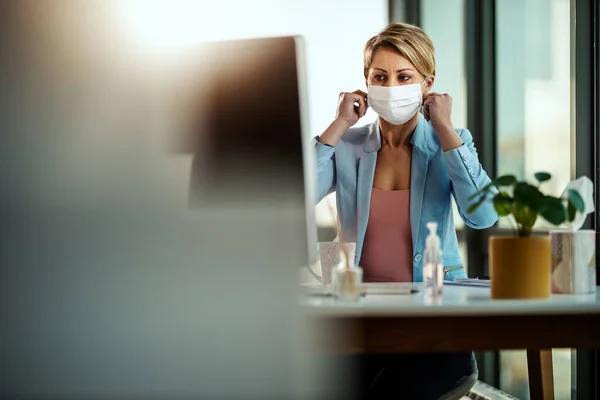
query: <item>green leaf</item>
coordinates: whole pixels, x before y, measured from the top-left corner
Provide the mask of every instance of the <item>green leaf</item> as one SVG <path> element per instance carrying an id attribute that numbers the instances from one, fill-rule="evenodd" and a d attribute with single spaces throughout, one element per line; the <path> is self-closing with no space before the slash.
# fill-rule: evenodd
<path id="1" fill-rule="evenodd" d="M 517 203 L 514 203 L 512 212 L 514 217 L 517 224 L 521 225 L 525 231 L 530 231 L 537 219 L 538 213 L 531 209 L 525 205 Z"/>
<path id="2" fill-rule="evenodd" d="M 543 206 L 544 195 L 540 192 L 538 188 L 532 185 L 525 182 L 518 182 L 515 187 L 513 193 L 515 202 L 519 203 L 526 206 L 530 208 L 538 214 Z"/>
<path id="3" fill-rule="evenodd" d="M 558 198 L 547 196 L 544 200 L 544 205 L 540 212 L 540 215 L 549 222 L 555 225 L 559 225 L 566 221 L 566 211 L 562 200 Z"/>
<path id="4" fill-rule="evenodd" d="M 493 184 L 495 183 L 491 182 L 481 189 L 481 192 L 487 192 L 495 185 Z"/>
<path id="5" fill-rule="evenodd" d="M 494 207 L 499 216 L 509 216 L 512 210 L 513 200 L 505 193 L 500 193 L 493 197 L 493 201 Z"/>
<path id="6" fill-rule="evenodd" d="M 495 179 L 494 183 L 498 186 L 512 186 L 517 183 L 517 180 L 515 176 L 511 175 L 505 175 Z"/>
<path id="7" fill-rule="evenodd" d="M 585 205 L 583 200 L 581 196 L 577 191 L 573 189 L 569 189 L 568 192 L 568 196 L 569 204 L 572 204 L 575 209 L 583 213 L 585 208 Z"/>
<path id="8" fill-rule="evenodd" d="M 547 181 L 551 179 L 551 174 L 544 172 L 539 172 L 534 174 L 536 180 L 541 183 Z"/>
<path id="9" fill-rule="evenodd" d="M 486 202 L 486 196 L 484 193 L 479 200 L 468 208 L 467 211 L 468 214 L 470 214 L 477 210 L 483 203 L 485 200 Z"/>
<path id="10" fill-rule="evenodd" d="M 568 216 L 567 217 L 569 222 L 572 222 L 575 218 L 577 209 L 576 211 L 576 209 L 570 201 L 569 200 L 567 208 L 567 212 Z"/>
<path id="11" fill-rule="evenodd" d="M 476 198 L 480 197 L 480 196 L 488 193 L 492 186 L 493 188 L 494 184 L 495 183 L 490 183 L 484 187 L 478 192 L 470 196 L 469 196 L 468 200 L 473 200 Z"/>

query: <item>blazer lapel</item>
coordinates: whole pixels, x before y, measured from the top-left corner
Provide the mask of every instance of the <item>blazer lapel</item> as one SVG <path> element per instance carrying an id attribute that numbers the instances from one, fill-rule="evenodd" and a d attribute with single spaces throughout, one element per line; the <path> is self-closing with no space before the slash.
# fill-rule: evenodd
<path id="1" fill-rule="evenodd" d="M 413 146 L 411 166 L 411 181 L 410 204 L 410 217 L 413 246 L 417 246 L 420 232 L 422 214 L 427 173 L 429 161 L 426 149 L 427 134 L 435 134 L 432 132 L 428 132 L 428 125 L 421 114 L 419 116 L 419 122 L 416 128 L 411 142 Z"/>
<path id="2" fill-rule="evenodd" d="M 381 146 L 381 141 L 378 122 L 377 121 L 370 126 L 364 149 L 365 153 L 359 158 L 358 163 L 356 217 L 356 262 L 359 263 L 362 252 L 362 247 L 368 223 L 372 190 L 377 158 L 377 152 Z"/>
<path id="3" fill-rule="evenodd" d="M 360 158 L 358 172 L 357 195 L 357 238 L 356 261 L 359 262 L 362 251 L 362 245 L 366 231 L 369 215 L 373 183 L 377 157 L 377 152 L 372 152 L 364 155 Z"/>
<path id="4" fill-rule="evenodd" d="M 412 152 L 411 173 L 410 211 L 410 217 L 413 247 L 417 245 L 419 235 L 424 197 L 424 193 L 428 164 L 428 158 L 426 153 L 415 147 L 414 147 Z"/>

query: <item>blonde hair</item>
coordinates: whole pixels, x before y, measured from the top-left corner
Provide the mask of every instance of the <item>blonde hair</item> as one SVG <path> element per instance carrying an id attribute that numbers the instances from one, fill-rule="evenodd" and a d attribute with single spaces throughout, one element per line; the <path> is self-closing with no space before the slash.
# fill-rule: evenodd
<path id="1" fill-rule="evenodd" d="M 435 75 L 435 67 L 434 46 L 432 41 L 428 35 L 420 28 L 414 25 L 403 23 L 392 23 L 367 41 L 364 50 L 364 72 L 365 78 L 367 78 L 374 54 L 381 47 L 386 47 L 391 48 L 397 51 L 414 65 L 418 72 L 427 77 Z"/>

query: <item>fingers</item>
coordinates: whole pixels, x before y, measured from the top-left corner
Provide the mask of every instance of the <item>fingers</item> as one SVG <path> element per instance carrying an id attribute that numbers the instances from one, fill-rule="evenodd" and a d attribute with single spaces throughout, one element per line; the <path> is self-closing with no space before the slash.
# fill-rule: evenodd
<path id="1" fill-rule="evenodd" d="M 368 104 L 367 95 L 366 93 L 360 90 L 355 90 L 357 91 L 352 92 L 354 102 L 358 104 L 358 108 L 357 110 L 359 118 L 361 118 L 365 115 L 368 108 Z"/>
<path id="2" fill-rule="evenodd" d="M 423 117 L 429 122 L 433 124 L 434 128 L 446 128 L 452 126 L 451 118 L 452 108 L 452 97 L 446 93 L 442 94 L 436 93 L 431 93 L 423 96 Z"/>
<path id="3" fill-rule="evenodd" d="M 360 114 L 359 114 L 361 118 L 364 117 L 367 112 L 367 111 L 369 108 L 369 102 L 367 98 L 367 94 L 361 90 L 357 90 L 353 92 L 360 96 L 364 99 L 364 107 L 361 111 L 359 107 L 359 110 Z"/>
<path id="4" fill-rule="evenodd" d="M 437 103 L 441 101 L 452 101 L 452 97 L 448 94 L 446 93 L 442 94 L 433 92 L 435 93 L 425 93 L 423 96 L 423 104 L 424 106 L 428 104 L 430 105 L 433 104 Z"/>
<path id="5" fill-rule="evenodd" d="M 433 107 L 436 111 L 441 109 L 445 109 L 450 110 L 452 105 L 452 97 L 446 93 L 442 94 L 438 93 L 428 93 L 423 95 L 423 114 L 427 121 L 430 121 L 431 117 L 431 110 Z"/>
<path id="6" fill-rule="evenodd" d="M 368 103 L 366 98 L 361 96 L 357 97 L 354 102 L 358 104 L 357 111 L 359 118 L 361 118 L 366 114 L 368 107 Z"/>
<path id="7" fill-rule="evenodd" d="M 358 90 L 348 94 L 354 106 L 359 118 L 363 117 L 366 113 L 368 106 L 367 94 L 362 91 Z"/>
<path id="8" fill-rule="evenodd" d="M 361 90 L 357 90 L 352 93 L 360 95 L 363 96 L 366 100 L 367 96 L 367 93 Z"/>
<path id="9" fill-rule="evenodd" d="M 434 98 L 439 94 L 437 93 L 427 93 L 422 97 L 424 98 L 423 103 L 423 115 L 426 121 L 430 121 L 431 117 L 430 110 L 431 103 L 432 103 Z"/>
<path id="10" fill-rule="evenodd" d="M 423 96 L 423 104 L 422 102 L 423 108 L 423 115 L 426 121 L 430 121 L 430 107 L 432 100 L 432 98 L 438 93 L 425 93 Z"/>
<path id="11" fill-rule="evenodd" d="M 423 106 L 429 105 L 432 101 L 433 98 L 439 95 L 438 93 L 425 93 L 423 96 Z"/>
<path id="12" fill-rule="evenodd" d="M 348 120 L 354 120 L 354 122 L 365 115 L 368 109 L 367 93 L 361 90 L 357 90 L 353 92 L 343 92 L 339 94 L 338 101 L 338 114 Z"/>
<path id="13" fill-rule="evenodd" d="M 357 93 L 343 92 L 339 94 L 338 101 L 338 106 L 336 118 L 341 118 L 349 122 L 352 127 L 361 117 L 365 115 L 368 105 L 366 97 L 364 95 Z"/>

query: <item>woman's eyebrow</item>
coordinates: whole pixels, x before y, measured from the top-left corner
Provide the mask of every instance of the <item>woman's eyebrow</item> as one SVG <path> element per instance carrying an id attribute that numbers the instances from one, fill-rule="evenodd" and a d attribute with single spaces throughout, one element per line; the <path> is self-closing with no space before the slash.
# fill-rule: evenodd
<path id="1" fill-rule="evenodd" d="M 397 73 L 405 71 L 415 71 L 411 68 L 403 68 L 396 71 Z M 387 73 L 387 70 L 381 68 L 375 67 L 372 69 L 375 70 L 381 71 Z"/>

